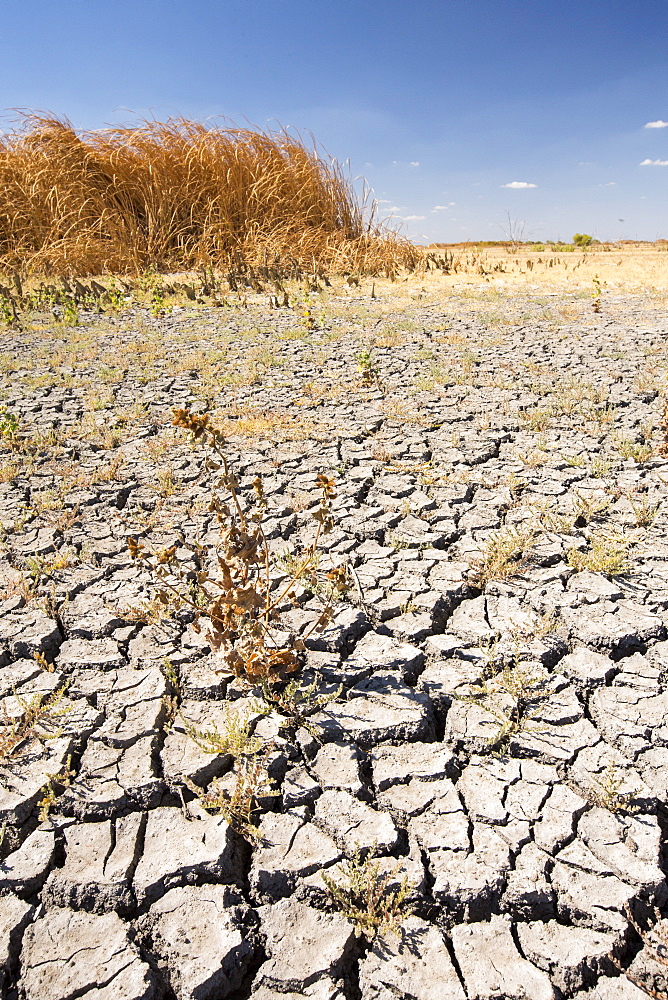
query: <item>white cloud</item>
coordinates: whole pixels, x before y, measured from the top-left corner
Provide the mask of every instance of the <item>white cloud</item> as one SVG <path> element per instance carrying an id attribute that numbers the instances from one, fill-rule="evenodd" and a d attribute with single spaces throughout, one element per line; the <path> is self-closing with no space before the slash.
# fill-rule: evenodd
<path id="1" fill-rule="evenodd" d="M 513 181 L 500 186 L 505 188 L 516 189 L 524 189 L 535 188 L 538 186 L 533 183 L 522 181 Z"/>
<path id="2" fill-rule="evenodd" d="M 390 204 L 390 200 L 388 199 L 377 199 L 377 203 L 380 204 Z"/>
<path id="3" fill-rule="evenodd" d="M 405 221 L 414 221 L 423 220 L 427 217 L 423 215 L 410 215 L 403 217 L 404 222 Z"/>
<path id="4" fill-rule="evenodd" d="M 655 129 L 659 129 L 668 127 L 668 122 L 661 120 L 655 120 L 657 121 L 652 121 L 645 124 L 643 128 L 650 129 L 648 128 Z"/>
<path id="5" fill-rule="evenodd" d="M 420 162 L 418 161 L 410 161 L 410 166 L 414 167 L 418 167 L 420 166 Z"/>
<path id="6" fill-rule="evenodd" d="M 599 185 L 601 186 L 608 187 L 617 186 L 617 182 L 612 181 Z"/>
<path id="7" fill-rule="evenodd" d="M 645 159 L 639 164 L 642 166 L 646 166 L 650 165 L 655 166 L 668 166 L 668 160 L 662 160 L 658 159 L 654 160 L 650 159 Z"/>
<path id="8" fill-rule="evenodd" d="M 438 212 L 447 210 L 449 206 L 447 205 L 436 205 L 430 210 L 433 212 Z"/>

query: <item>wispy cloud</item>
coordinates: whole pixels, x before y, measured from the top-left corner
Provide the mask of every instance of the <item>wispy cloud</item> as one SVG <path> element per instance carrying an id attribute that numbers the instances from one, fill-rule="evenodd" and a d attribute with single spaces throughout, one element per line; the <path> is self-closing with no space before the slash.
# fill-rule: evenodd
<path id="1" fill-rule="evenodd" d="M 535 188 L 538 186 L 533 183 L 522 181 L 513 181 L 500 186 L 504 188 L 515 189 L 524 189 Z"/>
<path id="2" fill-rule="evenodd" d="M 668 160 L 662 160 L 658 159 L 654 160 L 648 158 L 640 162 L 640 166 L 668 166 Z"/>
<path id="3" fill-rule="evenodd" d="M 652 121 L 645 124 L 643 128 L 650 129 L 659 129 L 668 127 L 668 122 L 661 120 L 655 120 L 657 121 Z"/>
<path id="4" fill-rule="evenodd" d="M 423 220 L 427 217 L 423 215 L 411 215 L 403 217 L 403 221 L 419 221 Z"/>
<path id="5" fill-rule="evenodd" d="M 410 161 L 410 166 L 414 167 L 418 167 L 420 166 L 420 162 L 418 161 Z"/>
<path id="6" fill-rule="evenodd" d="M 432 213 L 446 211 L 450 208 L 455 206 L 456 203 L 451 202 L 444 205 L 438 205 L 434 206 L 431 210 Z"/>

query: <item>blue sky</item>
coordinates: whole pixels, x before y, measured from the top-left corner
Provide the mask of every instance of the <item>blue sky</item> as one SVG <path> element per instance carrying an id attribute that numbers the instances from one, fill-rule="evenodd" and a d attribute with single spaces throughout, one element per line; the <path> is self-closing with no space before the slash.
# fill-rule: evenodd
<path id="1" fill-rule="evenodd" d="M 133 121 L 133 113 L 163 119 L 177 114 L 200 120 L 219 115 L 268 129 L 277 123 L 312 133 L 329 154 L 349 163 L 351 176 L 367 178 L 382 215 L 392 215 L 407 235 L 423 240 L 503 239 L 511 228 L 528 239 L 569 238 L 578 230 L 606 239 L 668 237 L 668 1 L 659 0 L 308 0 L 0 0 L 0 108 L 33 108 L 66 116 L 80 129 Z"/>

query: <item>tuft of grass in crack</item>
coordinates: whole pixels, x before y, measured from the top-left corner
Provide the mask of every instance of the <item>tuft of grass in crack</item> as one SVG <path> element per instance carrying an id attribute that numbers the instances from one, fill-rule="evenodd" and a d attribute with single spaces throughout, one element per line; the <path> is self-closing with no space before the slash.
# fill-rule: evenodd
<path id="1" fill-rule="evenodd" d="M 581 527 L 588 525 L 593 521 L 603 518 L 608 512 L 610 507 L 611 501 L 609 497 L 605 496 L 603 497 L 584 494 L 574 489 L 573 494 L 573 504 L 576 516 L 576 526 Z"/>
<path id="2" fill-rule="evenodd" d="M 629 499 L 634 514 L 636 527 L 647 527 L 652 524 L 663 505 L 661 501 L 653 503 L 643 497 L 635 502 L 630 496 Z"/>
<path id="3" fill-rule="evenodd" d="M 642 464 L 648 461 L 656 452 L 655 446 L 649 442 L 638 443 L 622 437 L 617 440 L 615 444 L 616 450 L 623 460 L 631 459 L 637 464 Z"/>
<path id="4" fill-rule="evenodd" d="M 613 468 L 613 462 L 606 458 L 601 456 L 596 456 L 591 460 L 590 469 L 590 473 L 593 478 L 605 478 L 609 476 Z"/>
<path id="5" fill-rule="evenodd" d="M 625 782 L 614 762 L 610 761 L 600 778 L 593 778 L 590 786 L 586 791 L 587 796 L 593 804 L 600 807 L 616 813 L 633 811 L 633 802 L 638 793 L 636 789 L 630 792 L 620 792 Z"/>
<path id="6" fill-rule="evenodd" d="M 273 792 L 273 787 L 267 775 L 267 760 L 273 748 L 271 743 L 252 735 L 253 717 L 265 715 L 271 710 L 271 706 L 259 699 L 254 699 L 241 710 L 235 710 L 226 704 L 223 730 L 216 727 L 198 728 L 181 715 L 186 734 L 204 753 L 229 755 L 233 758 L 234 766 L 231 783 L 228 776 L 215 778 L 205 791 L 189 780 L 184 782 L 196 795 L 204 809 L 224 817 L 237 833 L 250 843 L 257 843 L 262 838 L 254 819 L 260 796 Z"/>
<path id="7" fill-rule="evenodd" d="M 69 754 L 65 767 L 60 772 L 53 774 L 47 774 L 47 781 L 42 798 L 37 803 L 39 809 L 38 816 L 40 822 L 44 822 L 48 819 L 50 812 L 56 801 L 59 794 L 71 785 L 72 779 L 77 775 L 71 766 L 72 758 Z"/>
<path id="8" fill-rule="evenodd" d="M 260 738 L 252 736 L 252 716 L 266 714 L 271 708 L 255 698 L 253 704 L 242 711 L 232 709 L 229 704 L 224 707 L 225 716 L 222 731 L 215 726 L 199 729 L 181 715 L 186 734 L 205 752 L 213 755 L 228 754 L 236 760 L 260 754 L 266 743 Z"/>
<path id="9" fill-rule="evenodd" d="M 21 711 L 15 715 L 10 714 L 5 704 L 0 711 L 0 764 L 7 764 L 29 750 L 34 743 L 56 738 L 60 731 L 60 723 L 63 715 L 69 711 L 69 707 L 61 705 L 67 686 L 63 686 L 46 695 L 38 693 L 26 698 L 18 694 L 13 695 Z"/>
<path id="10" fill-rule="evenodd" d="M 606 534 L 602 532 L 592 534 L 589 539 L 589 551 L 583 552 L 572 548 L 568 555 L 568 562 L 579 571 L 585 570 L 610 576 L 615 576 L 627 574 L 632 566 L 627 552 L 633 542 L 623 535 L 617 534 Z"/>
<path id="11" fill-rule="evenodd" d="M 503 580 L 521 573 L 528 563 L 527 554 L 537 534 L 533 528 L 505 526 L 491 533 L 482 545 L 483 559 L 474 561 L 469 579 L 472 584 L 482 590 L 493 580 Z"/>
<path id="12" fill-rule="evenodd" d="M 287 718 L 283 728 L 296 729 L 302 727 L 317 737 L 317 731 L 309 723 L 309 717 L 317 712 L 322 708 L 339 697 L 342 691 L 342 685 L 329 692 L 319 693 L 321 678 L 317 675 L 310 684 L 303 684 L 300 679 L 293 679 L 280 689 L 273 687 L 265 681 L 262 686 L 263 697 L 266 704 Z"/>
<path id="13" fill-rule="evenodd" d="M 406 876 L 397 886 L 396 876 L 399 865 L 389 872 L 383 870 L 381 861 L 375 860 L 370 856 L 363 860 L 358 851 L 354 857 L 338 866 L 340 876 L 338 881 L 323 871 L 321 877 L 336 909 L 354 923 L 357 936 L 363 936 L 371 943 L 376 937 L 391 933 L 398 934 L 403 919 L 411 914 L 411 908 L 407 901 L 412 889 Z"/>

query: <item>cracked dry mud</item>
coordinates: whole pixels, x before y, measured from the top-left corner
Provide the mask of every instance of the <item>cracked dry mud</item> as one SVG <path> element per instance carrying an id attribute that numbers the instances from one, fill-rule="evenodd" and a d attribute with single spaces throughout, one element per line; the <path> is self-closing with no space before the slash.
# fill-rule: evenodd
<path id="1" fill-rule="evenodd" d="M 601 314 L 593 315 L 586 293 L 488 288 L 414 281 L 409 287 L 331 291 L 311 332 L 289 311 L 269 311 L 260 296 L 245 309 L 179 309 L 159 320 L 136 308 L 118 316 L 85 316 L 73 331 L 37 316 L 20 332 L 1 334 L 3 403 L 40 445 L 30 454 L 4 451 L 0 506 L 4 537 L 0 568 L 0 678 L 3 725 L 34 695 L 68 686 L 51 740 L 29 742 L 0 768 L 2 992 L 26 1000 L 221 1000 L 225 998 L 343 1000 L 642 999 L 641 984 L 666 989 L 666 973 L 631 925 L 667 903 L 664 861 L 668 775 L 668 459 L 658 456 L 668 334 L 664 300 L 641 291 L 605 295 Z M 305 671 L 341 693 L 290 740 L 277 737 L 270 767 L 276 793 L 262 800 L 260 843 L 250 847 L 219 815 L 204 812 L 192 790 L 230 772 L 230 756 L 205 754 L 186 736 L 181 716 L 201 727 L 224 723 L 223 703 L 241 696 L 184 618 L 139 621 L 154 582 L 127 554 L 128 533 L 160 547 L 182 530 L 187 538 L 214 542 L 201 456 L 168 425 L 174 406 L 218 407 L 246 493 L 255 474 L 264 475 L 271 547 L 278 554 L 311 538 L 318 472 L 336 477 L 335 530 L 323 540 L 336 561 L 349 560 L 359 583 L 324 633 L 307 641 Z M 411 911 L 399 934 L 368 944 L 332 905 L 320 876 L 359 850 L 372 852 L 411 884 Z M 481 589 L 476 570 L 496 532 L 524 532 L 526 559 Z M 622 576 L 577 559 L 621 537 L 629 562 Z M 303 633 L 319 611 L 307 593 L 302 607 L 286 613 L 288 627 Z M 38 816 L 50 775 L 60 775 L 46 820 Z M 269 739 L 278 732 L 276 714 L 259 720 L 255 732 Z M 507 726 L 519 678 L 523 711 Z"/>

